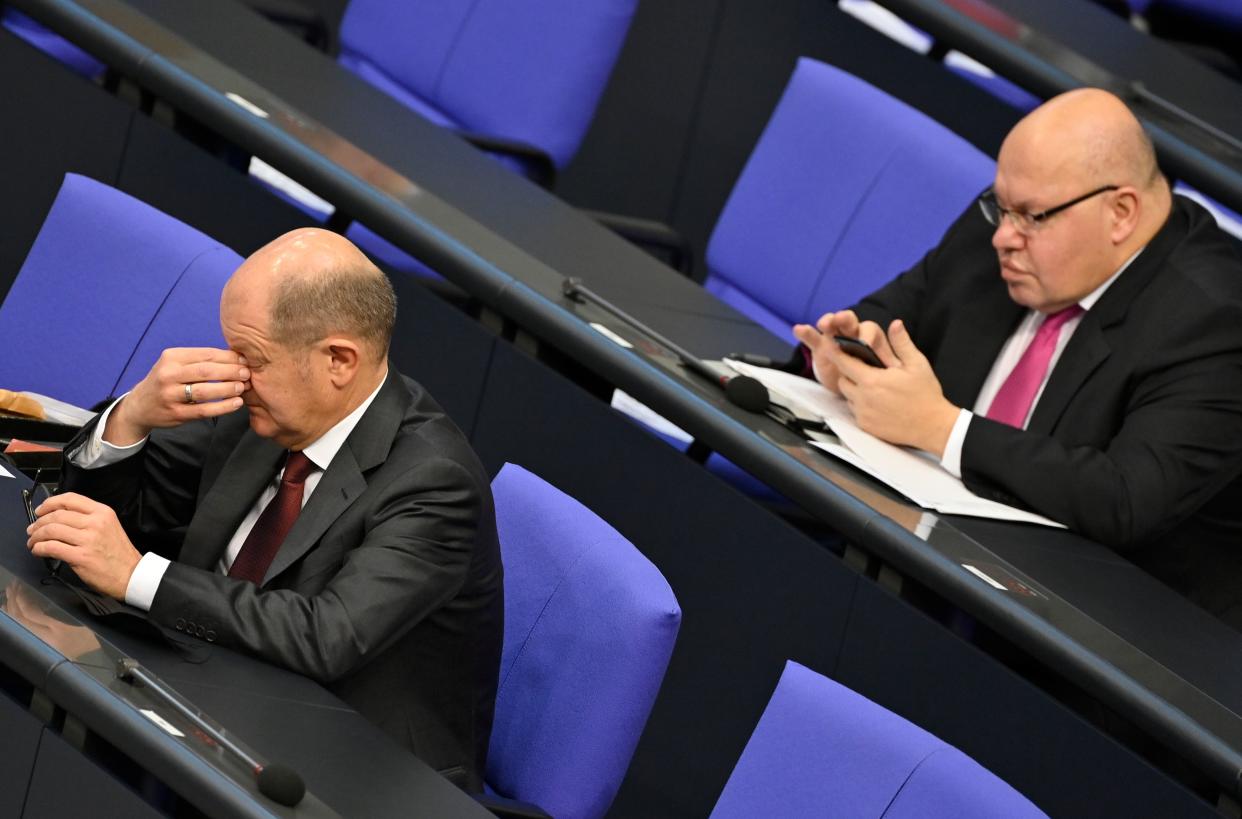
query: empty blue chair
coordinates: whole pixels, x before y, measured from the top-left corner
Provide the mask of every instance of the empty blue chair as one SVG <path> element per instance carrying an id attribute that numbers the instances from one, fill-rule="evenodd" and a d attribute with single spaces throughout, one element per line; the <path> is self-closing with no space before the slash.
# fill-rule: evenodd
<path id="1" fill-rule="evenodd" d="M 822 313 L 851 305 L 913 264 L 939 241 L 945 230 L 994 178 L 995 161 L 932 119 L 852 75 L 810 58 L 802 58 L 741 173 L 712 232 L 707 249 L 705 288 L 778 336 L 793 342 L 792 324 L 815 321 Z M 707 463 L 711 471 L 752 496 L 783 503 L 784 499 L 725 459 L 713 454 Z M 662 434 L 663 439 L 681 449 L 684 445 Z"/>
<path id="2" fill-rule="evenodd" d="M 576 152 L 586 132 L 627 33 L 638 0 L 451 0 L 434 3 L 410 3 L 391 0 L 350 0 L 341 24 L 339 63 L 432 122 L 461 133 L 515 171 L 547 185 Z M 374 257 L 396 269 L 419 276 L 435 276 L 434 272 L 359 223 L 347 229 L 347 236 Z"/>
<path id="3" fill-rule="evenodd" d="M 546 154 L 557 169 L 564 167 L 576 151 L 589 124 L 627 32 L 637 0 L 451 0 L 433 3 L 386 0 L 351 0 L 342 19 L 340 63 L 433 122 L 449 128 L 505 139 L 528 145 Z"/>
<path id="4" fill-rule="evenodd" d="M 7 351 L 0 366 L 0 386 L 8 389 L 29 390 L 85 407 L 129 389 L 146 374 L 165 346 L 224 346 L 218 318 L 219 298 L 225 281 L 242 260 L 236 253 L 194 229 L 113 188 L 83 176 L 68 174 L 40 231 L 0 309 L 0 344 Z"/>
<path id="5" fill-rule="evenodd" d="M 782 338 L 791 339 L 790 325 L 851 304 L 917 261 L 994 177 L 994 161 L 937 122 L 848 73 L 808 58 L 802 58 L 732 191 L 708 243 L 706 288 Z"/>
<path id="6" fill-rule="evenodd" d="M 790 660 L 711 815 L 715 819 L 766 817 L 835 817 L 901 819 L 1045 818 L 1042 812 L 1006 783 L 948 744 L 845 687 Z"/>
<path id="7" fill-rule="evenodd" d="M 84 77 L 93 78 L 103 73 L 105 67 L 103 63 L 27 16 L 11 8 L 5 8 L 0 11 L 0 24 L 17 36 L 56 59 Z"/>
<path id="8" fill-rule="evenodd" d="M 603 816 L 616 794 L 660 686 L 679 628 L 681 609 L 661 573 L 619 533 L 581 504 L 517 465 L 506 464 L 492 483 L 505 577 L 505 630 L 495 717 L 485 777 L 488 787 L 498 795 L 535 804 L 558 819 Z"/>

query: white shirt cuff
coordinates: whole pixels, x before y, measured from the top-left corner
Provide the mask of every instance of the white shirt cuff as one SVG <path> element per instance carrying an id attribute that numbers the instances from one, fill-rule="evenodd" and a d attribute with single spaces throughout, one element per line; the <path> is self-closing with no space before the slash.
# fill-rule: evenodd
<path id="1" fill-rule="evenodd" d="M 76 450 L 68 455 L 70 460 L 77 467 L 91 469 L 106 466 L 117 462 L 137 452 L 146 443 L 147 437 L 129 446 L 116 446 L 103 440 L 103 433 L 110 414 L 125 396 L 123 395 L 111 404 L 100 417 L 89 439 Z"/>
<path id="2" fill-rule="evenodd" d="M 168 559 L 153 553 L 146 553 L 141 558 L 130 577 L 125 593 L 125 602 L 129 605 L 148 612 L 160 583 L 170 563 Z"/>
<path id="3" fill-rule="evenodd" d="M 973 413 L 962 408 L 953 426 L 940 461 L 942 468 L 957 478 L 961 479 L 961 458 L 964 442 Z"/>

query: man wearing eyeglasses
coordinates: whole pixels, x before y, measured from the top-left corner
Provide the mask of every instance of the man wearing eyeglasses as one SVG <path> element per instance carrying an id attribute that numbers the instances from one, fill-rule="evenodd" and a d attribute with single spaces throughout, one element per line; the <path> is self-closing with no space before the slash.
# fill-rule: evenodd
<path id="1" fill-rule="evenodd" d="M 862 428 L 890 442 L 928 451 L 978 495 L 1033 509 L 1114 548 L 1222 618 L 1242 627 L 1242 344 L 1242 262 L 1206 210 L 1172 193 L 1140 124 L 1120 100 L 1104 91 L 1085 89 L 1058 96 L 1024 118 L 1002 143 L 994 186 L 962 215 L 925 259 L 856 306 L 794 329 L 811 353 L 816 377 L 848 400 Z M 831 336 L 857 337 L 872 346 L 887 368 L 874 368 L 844 354 Z"/>

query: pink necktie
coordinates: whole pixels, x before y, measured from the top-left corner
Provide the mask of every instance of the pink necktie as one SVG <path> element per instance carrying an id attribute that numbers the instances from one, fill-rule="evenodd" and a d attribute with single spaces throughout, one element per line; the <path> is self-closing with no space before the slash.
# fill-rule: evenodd
<path id="1" fill-rule="evenodd" d="M 317 468 L 303 452 L 289 452 L 277 493 L 264 509 L 239 551 L 228 572 L 229 577 L 248 580 L 260 586 L 267 570 L 301 510 L 305 479 Z"/>
<path id="2" fill-rule="evenodd" d="M 1046 374 L 1064 324 L 1083 313 L 1083 308 L 1076 304 L 1057 312 L 1046 316 L 1032 340 L 994 398 L 986 414 L 989 418 L 1021 429 Z"/>

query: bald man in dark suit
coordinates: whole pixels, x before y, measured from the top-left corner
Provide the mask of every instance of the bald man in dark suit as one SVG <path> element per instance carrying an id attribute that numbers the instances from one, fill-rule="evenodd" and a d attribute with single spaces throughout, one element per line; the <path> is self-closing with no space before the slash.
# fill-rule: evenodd
<path id="1" fill-rule="evenodd" d="M 1114 548 L 1226 621 L 1242 628 L 1242 364 L 1242 260 L 1208 213 L 1193 202 L 1172 195 L 1142 127 L 1120 100 L 1102 90 L 1084 89 L 1056 97 L 1023 119 L 1006 138 L 999 156 L 995 182 L 919 264 L 855 306 L 794 329 L 812 354 L 817 377 L 848 400 L 861 427 L 885 440 L 926 450 L 981 496 L 1032 509 Z M 832 335 L 859 337 L 872 345 L 887 367 L 877 370 L 841 353 Z"/>
<path id="2" fill-rule="evenodd" d="M 89 586 L 149 612 L 150 620 L 198 638 L 251 653 L 319 680 L 448 777 L 470 790 L 480 790 L 493 713 L 502 635 L 502 574 L 489 481 L 464 437 L 423 389 L 388 366 L 387 351 L 397 307 L 388 280 L 348 241 L 324 230 L 301 230 L 282 237 L 254 254 L 230 277 L 219 308 L 227 349 L 166 350 L 149 375 L 71 443 L 62 493 L 41 504 L 29 541 L 34 554 L 64 560 Z"/>

